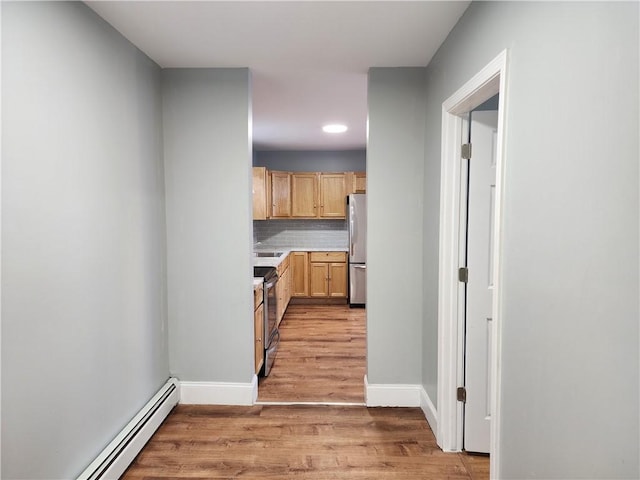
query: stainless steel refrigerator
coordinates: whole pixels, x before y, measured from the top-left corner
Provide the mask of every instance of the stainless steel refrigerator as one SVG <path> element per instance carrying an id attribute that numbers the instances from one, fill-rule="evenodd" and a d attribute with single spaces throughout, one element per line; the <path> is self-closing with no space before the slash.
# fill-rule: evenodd
<path id="1" fill-rule="evenodd" d="M 366 250 L 367 222 L 366 211 L 367 207 L 366 194 L 350 194 L 347 198 L 348 221 L 349 237 L 349 302 L 350 306 L 365 306 L 366 302 Z"/>

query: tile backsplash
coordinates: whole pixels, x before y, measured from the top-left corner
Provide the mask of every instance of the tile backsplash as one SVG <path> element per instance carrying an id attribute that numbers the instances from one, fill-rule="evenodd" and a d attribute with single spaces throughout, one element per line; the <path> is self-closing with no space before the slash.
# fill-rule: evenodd
<path id="1" fill-rule="evenodd" d="M 269 220 L 253 222 L 253 238 L 255 248 L 261 249 L 274 247 L 279 248 L 289 247 L 304 248 L 347 248 L 348 244 L 347 220 L 297 220 Z"/>

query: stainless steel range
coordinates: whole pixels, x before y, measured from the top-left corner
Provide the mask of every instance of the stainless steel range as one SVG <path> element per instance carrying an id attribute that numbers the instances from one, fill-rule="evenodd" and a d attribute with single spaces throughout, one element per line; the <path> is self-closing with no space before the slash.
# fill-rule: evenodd
<path id="1" fill-rule="evenodd" d="M 266 267 L 254 266 L 254 276 L 264 278 L 264 283 L 263 288 L 264 296 L 263 300 L 264 304 L 264 345 L 265 349 L 264 358 L 264 365 L 260 373 L 262 376 L 268 376 L 273 365 L 278 347 L 280 338 L 279 332 L 277 326 L 277 303 L 276 286 L 278 279 L 277 271 L 275 267 Z"/>

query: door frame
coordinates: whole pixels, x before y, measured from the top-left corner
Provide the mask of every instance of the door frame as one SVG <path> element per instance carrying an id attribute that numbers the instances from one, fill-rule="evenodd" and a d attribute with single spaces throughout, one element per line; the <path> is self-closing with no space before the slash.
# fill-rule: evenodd
<path id="1" fill-rule="evenodd" d="M 491 413 L 490 466 L 490 478 L 499 478 L 500 388 L 502 316 L 501 308 L 502 284 L 501 280 L 504 172 L 505 157 L 504 139 L 508 51 L 504 50 L 444 102 L 442 106 L 441 170 L 439 266 L 438 319 L 437 443 L 445 451 L 461 451 L 463 444 L 463 404 L 457 401 L 456 388 L 463 385 L 464 375 L 464 306 L 463 289 L 458 279 L 459 257 L 464 238 L 460 221 L 463 204 L 461 180 L 464 173 L 461 164 L 461 142 L 464 120 L 462 116 L 500 92 L 497 136 L 495 209 L 493 247 L 494 294 L 492 303 L 494 327 L 491 342 L 489 373 L 491 379 L 490 390 Z"/>

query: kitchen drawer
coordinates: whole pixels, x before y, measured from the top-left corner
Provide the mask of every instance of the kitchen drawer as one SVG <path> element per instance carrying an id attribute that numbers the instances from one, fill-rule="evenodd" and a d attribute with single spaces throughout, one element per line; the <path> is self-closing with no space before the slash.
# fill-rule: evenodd
<path id="1" fill-rule="evenodd" d="M 258 308 L 261 303 L 262 305 L 263 301 L 263 285 L 260 285 L 254 288 L 254 310 Z"/>
<path id="2" fill-rule="evenodd" d="M 340 263 L 346 262 L 346 252 L 310 252 L 310 262 L 315 263 L 323 262 Z"/>
<path id="3" fill-rule="evenodd" d="M 290 260 L 289 256 L 291 255 L 287 254 L 285 258 L 281 261 L 277 268 L 278 276 L 282 276 L 284 272 L 288 269 Z"/>

